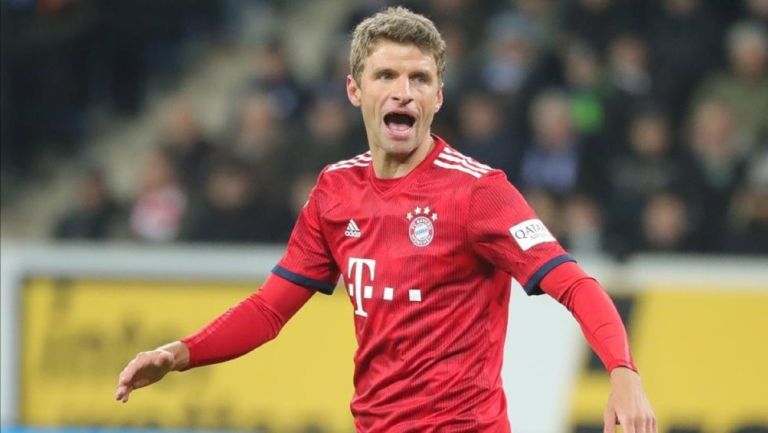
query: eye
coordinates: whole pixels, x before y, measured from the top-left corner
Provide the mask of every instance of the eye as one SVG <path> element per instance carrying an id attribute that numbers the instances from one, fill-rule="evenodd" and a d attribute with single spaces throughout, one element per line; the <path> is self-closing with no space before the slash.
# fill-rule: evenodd
<path id="1" fill-rule="evenodd" d="M 428 84 L 430 81 L 429 77 L 423 74 L 415 74 L 411 79 L 415 82 L 419 84 Z"/>
<path id="2" fill-rule="evenodd" d="M 389 80 L 394 78 L 394 74 L 390 71 L 382 71 L 378 73 L 377 76 L 378 79 Z"/>

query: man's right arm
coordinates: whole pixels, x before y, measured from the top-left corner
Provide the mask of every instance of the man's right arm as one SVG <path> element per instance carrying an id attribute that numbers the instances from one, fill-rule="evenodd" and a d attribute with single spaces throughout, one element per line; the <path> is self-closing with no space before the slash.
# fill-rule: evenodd
<path id="1" fill-rule="evenodd" d="M 181 371 L 200 366 L 226 361 L 245 354 L 276 337 L 284 325 L 312 296 L 315 292 L 275 275 L 270 275 L 262 288 L 195 333 L 181 340 L 167 344 L 151 351 L 139 353 L 124 369 L 120 374 L 116 393 L 116 400 L 127 402 L 130 394 L 133 390 L 147 386 L 158 381 L 171 371 Z"/>

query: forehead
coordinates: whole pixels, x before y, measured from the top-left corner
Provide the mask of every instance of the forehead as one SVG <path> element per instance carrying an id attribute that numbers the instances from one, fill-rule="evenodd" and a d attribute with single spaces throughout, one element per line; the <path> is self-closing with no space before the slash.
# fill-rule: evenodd
<path id="1" fill-rule="evenodd" d="M 435 58 L 431 52 L 423 50 L 414 44 L 408 43 L 400 43 L 384 39 L 377 41 L 369 48 L 364 70 L 370 71 L 376 69 L 384 68 L 401 69 L 417 69 L 436 74 L 437 72 L 437 66 Z"/>

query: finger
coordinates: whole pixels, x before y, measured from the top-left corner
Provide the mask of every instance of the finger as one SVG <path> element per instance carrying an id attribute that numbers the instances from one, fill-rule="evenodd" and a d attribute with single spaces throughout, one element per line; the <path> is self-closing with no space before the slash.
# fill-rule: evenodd
<path id="1" fill-rule="evenodd" d="M 611 410 L 604 413 L 604 433 L 615 433 L 616 427 L 616 419 L 615 412 Z"/>
<path id="2" fill-rule="evenodd" d="M 119 375 L 118 382 L 118 386 L 131 387 L 136 380 L 137 370 L 133 368 L 128 367 Z"/>
<path id="3" fill-rule="evenodd" d="M 619 421 L 621 426 L 622 426 L 622 432 L 625 433 L 637 433 L 636 426 L 635 428 L 634 420 L 629 419 L 626 417 L 619 417 Z"/>
<path id="4" fill-rule="evenodd" d="M 656 425 L 655 418 L 652 413 L 648 418 L 647 421 L 647 432 L 650 433 L 656 433 Z"/>
<path id="5" fill-rule="evenodd" d="M 646 422 L 647 418 L 644 416 L 637 416 L 636 418 L 635 416 L 633 423 L 634 427 L 634 431 L 637 433 L 648 433 L 646 429 Z"/>
<path id="6" fill-rule="evenodd" d="M 121 401 L 125 404 L 127 402 L 131 391 L 132 391 L 132 387 L 124 385 L 119 387 L 118 388 L 116 392 L 116 400 Z"/>

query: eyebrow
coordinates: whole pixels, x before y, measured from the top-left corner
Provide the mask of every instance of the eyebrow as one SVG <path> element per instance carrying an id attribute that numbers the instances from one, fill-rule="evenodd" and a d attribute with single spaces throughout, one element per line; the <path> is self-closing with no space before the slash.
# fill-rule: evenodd
<path id="1" fill-rule="evenodd" d="M 385 73 L 398 74 L 395 70 L 389 67 L 381 67 L 379 68 L 374 70 L 373 73 L 376 76 L 378 76 Z"/>
<path id="2" fill-rule="evenodd" d="M 418 71 L 412 72 L 410 75 L 411 78 L 420 78 L 425 80 L 426 81 L 431 81 L 431 75 L 425 71 L 420 70 Z"/>

